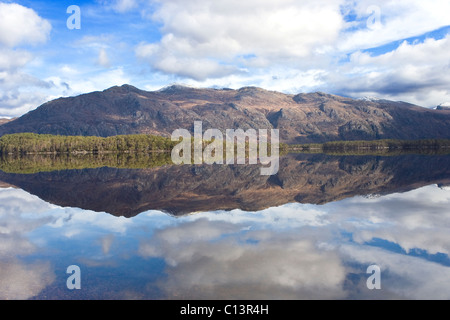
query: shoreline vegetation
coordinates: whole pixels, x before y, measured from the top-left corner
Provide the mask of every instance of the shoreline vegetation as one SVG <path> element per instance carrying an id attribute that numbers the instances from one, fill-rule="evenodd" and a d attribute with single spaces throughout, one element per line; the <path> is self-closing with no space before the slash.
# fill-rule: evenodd
<path id="1" fill-rule="evenodd" d="M 116 136 L 104 138 L 100 137 L 70 136 L 41 135 L 30 133 L 20 133 L 0 137 L 0 170 L 4 172 L 28 174 L 37 172 L 108 167 L 128 169 L 144 169 L 172 165 L 171 150 L 180 141 L 171 141 L 171 139 L 158 136 L 140 135 Z M 411 153 L 425 155 L 450 154 L 450 140 L 429 139 L 412 141 L 400 140 L 346 141 L 338 141 L 319 144 L 312 144 L 294 145 L 280 144 L 280 156 L 286 155 L 290 153 L 311 153 L 341 156 L 361 155 L 374 156 L 393 156 Z"/>
<path id="2" fill-rule="evenodd" d="M 170 152 L 179 142 L 166 137 L 142 134 L 132 135 L 122 135 L 106 137 L 90 136 L 66 136 L 45 134 L 23 133 L 17 133 L 0 136 L 0 155 L 58 154 L 92 154 L 115 153 L 143 153 Z M 279 149 L 281 153 L 298 152 L 318 153 L 360 151 L 358 152 L 373 151 L 431 150 L 450 149 L 450 139 L 395 140 L 390 138 L 385 140 L 359 141 L 334 141 L 322 143 L 299 144 L 295 145 L 280 143 Z M 203 141 L 203 147 L 207 145 L 210 141 Z"/>
<path id="3" fill-rule="evenodd" d="M 333 151 L 360 150 L 396 150 L 428 149 L 441 149 L 450 148 L 450 139 L 432 139 L 410 140 L 405 140 L 386 139 L 382 140 L 371 140 L 349 141 L 332 141 L 319 144 L 288 145 L 288 148 L 293 151 L 295 150 L 302 151 L 310 151 L 314 150 Z"/>
<path id="4" fill-rule="evenodd" d="M 173 141 L 169 138 L 153 135 L 140 134 L 132 135 L 122 135 L 106 137 L 90 136 L 66 136 L 45 134 L 23 133 L 17 133 L 15 134 L 10 134 L 0 137 L 0 155 L 53 154 L 91 154 L 114 153 L 140 153 L 171 152 L 172 148 L 177 145 L 180 141 Z M 279 149 L 281 153 L 292 152 L 315 152 L 319 153 L 330 152 L 365 151 L 402 150 L 427 150 L 450 149 L 450 139 L 395 140 L 393 139 L 383 139 L 385 140 L 335 141 L 321 143 L 299 144 L 289 144 L 280 143 Z M 203 141 L 204 148 L 210 141 Z"/>

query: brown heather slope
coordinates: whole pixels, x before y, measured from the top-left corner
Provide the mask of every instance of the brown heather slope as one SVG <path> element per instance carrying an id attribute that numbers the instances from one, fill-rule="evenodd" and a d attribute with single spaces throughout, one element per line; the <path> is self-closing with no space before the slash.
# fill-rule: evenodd
<path id="1" fill-rule="evenodd" d="M 267 129 L 275 128 L 280 130 L 280 141 L 287 143 L 305 143 L 338 140 L 409 139 L 450 138 L 450 110 L 433 110 L 406 103 L 383 100 L 370 101 L 352 99 L 318 92 L 305 94 L 290 95 L 254 87 L 246 87 L 238 90 L 224 89 L 198 89 L 176 85 L 157 91 L 150 92 L 141 90 L 129 85 L 114 87 L 101 92 L 94 92 L 74 97 L 60 98 L 46 103 L 34 110 L 15 120 L 0 126 L 0 136 L 9 133 L 28 132 L 67 135 L 82 135 L 109 136 L 121 134 L 152 134 L 168 136 L 176 129 L 183 128 L 193 131 L 194 121 L 203 121 L 203 129 L 216 128 L 221 130 L 242 128 Z"/>

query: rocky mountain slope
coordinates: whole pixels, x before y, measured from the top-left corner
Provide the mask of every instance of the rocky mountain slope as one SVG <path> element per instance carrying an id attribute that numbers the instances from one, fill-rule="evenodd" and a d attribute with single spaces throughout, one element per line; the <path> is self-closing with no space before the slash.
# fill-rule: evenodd
<path id="1" fill-rule="evenodd" d="M 294 143 L 323 142 L 335 140 L 410 139 L 439 138 L 450 138 L 450 110 L 433 110 L 406 103 L 383 100 L 357 100 L 318 92 L 290 95 L 254 87 L 245 87 L 237 90 L 227 89 L 198 89 L 176 85 L 157 91 L 143 91 L 129 85 L 114 87 L 101 92 L 94 92 L 74 97 L 60 98 L 46 103 L 19 118 L 0 126 L 0 136 L 8 133 L 27 132 L 67 135 L 86 135 L 105 136 L 142 133 L 169 136 L 176 129 L 182 128 L 193 131 L 194 121 L 202 120 L 204 129 L 215 128 L 222 130 L 243 128 L 267 129 L 275 128 L 280 130 L 281 142 Z"/>

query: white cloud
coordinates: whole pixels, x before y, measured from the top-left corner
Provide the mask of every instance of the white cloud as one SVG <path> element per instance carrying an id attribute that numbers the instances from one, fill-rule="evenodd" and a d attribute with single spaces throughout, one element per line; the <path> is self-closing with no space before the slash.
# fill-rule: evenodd
<path id="1" fill-rule="evenodd" d="M 31 44 L 37 44 L 46 42 L 49 36 L 51 29 L 50 23 L 46 20 L 38 16 L 34 10 L 14 3 L 0 3 L 0 44 L 9 47 L 13 47 L 24 44 L 26 45 Z"/>
<path id="2" fill-rule="evenodd" d="M 122 67 L 116 67 L 102 66 L 95 69 L 91 70 L 89 66 L 78 66 L 75 68 L 70 65 L 61 65 L 54 68 L 54 69 L 59 71 L 56 76 L 45 78 L 45 83 L 47 83 L 51 86 L 45 90 L 45 97 L 41 103 L 61 97 L 74 96 L 95 91 L 101 91 L 113 86 L 127 84 L 131 82 L 130 78 L 126 73 Z"/>
<path id="3" fill-rule="evenodd" d="M 174 0 L 161 2 L 152 18 L 162 24 L 162 40 L 157 43 L 142 43 L 136 48 L 137 57 L 147 59 L 155 70 L 199 80 L 223 77 L 231 73 L 239 73 L 254 62 L 253 57 L 257 57 L 264 65 L 290 62 L 294 67 L 300 58 L 311 57 L 318 48 L 335 40 L 343 24 L 339 9 L 339 2 L 320 1 L 300 3 L 292 0 L 274 1 L 206 1 L 200 0 L 187 3 L 181 1 Z"/>
<path id="4" fill-rule="evenodd" d="M 356 96 L 375 95 L 398 100 L 403 100 L 425 106 L 436 106 L 450 98 L 450 93 L 448 89 L 450 82 L 450 63 L 448 59 L 448 53 L 450 49 L 450 34 L 444 38 L 437 40 L 431 38 L 419 43 L 409 43 L 405 41 L 396 49 L 381 55 L 373 56 L 369 53 L 356 52 L 351 55 L 349 64 L 340 67 L 327 78 L 328 82 L 335 90 Z M 353 81 L 344 81 L 349 78 Z"/>
<path id="5" fill-rule="evenodd" d="M 44 102 L 46 96 L 39 92 L 35 92 L 35 88 L 47 88 L 48 84 L 24 71 L 27 65 L 34 59 L 34 55 L 30 51 L 16 48 L 18 46 L 34 45 L 44 43 L 48 40 L 51 29 L 50 23 L 46 20 L 38 16 L 36 12 L 31 9 L 25 7 L 14 3 L 0 3 L 0 88 L 2 92 L 0 95 L 1 108 L 0 109 L 0 116 L 17 116 L 37 107 L 36 102 Z"/>
<path id="6" fill-rule="evenodd" d="M 97 60 L 97 64 L 106 68 L 108 68 L 110 65 L 110 63 L 108 55 L 105 49 L 103 48 L 102 47 L 99 51 L 98 59 Z"/>
<path id="7" fill-rule="evenodd" d="M 290 0 L 276 1 L 214 1 L 198 0 L 187 3 L 177 0 L 164 1 L 151 1 L 157 8 L 150 18 L 160 24 L 161 40 L 154 42 L 142 42 L 135 47 L 136 57 L 145 61 L 156 71 L 172 76 L 173 82 L 181 79 L 185 82 L 199 86 L 238 87 L 242 85 L 254 85 L 285 92 L 322 91 L 347 94 L 357 97 L 371 95 L 394 100 L 402 100 L 426 106 L 433 106 L 449 99 L 448 61 L 444 59 L 448 51 L 445 45 L 433 45 L 433 39 L 422 46 L 415 44 L 410 46 L 409 52 L 402 46 L 384 59 L 369 58 L 364 61 L 360 50 L 376 47 L 407 38 L 417 36 L 450 25 L 448 14 L 450 3 L 444 0 L 430 2 L 418 1 L 379 1 L 375 4 L 369 0 L 318 1 L 309 3 Z M 378 19 L 376 29 L 369 26 L 371 17 Z M 353 15 L 357 18 L 348 22 L 344 21 L 345 15 Z M 351 61 L 339 63 L 347 54 L 351 54 Z M 428 58 L 436 55 L 436 59 Z"/>
<path id="8" fill-rule="evenodd" d="M 90 72 L 83 73 L 83 71 L 79 77 L 68 77 L 63 80 L 68 83 L 72 89 L 74 93 L 78 94 L 100 90 L 103 90 L 116 85 L 121 85 L 125 84 L 130 83 L 130 78 L 124 71 L 122 67 L 118 67 L 100 71 L 89 73 Z"/>
<path id="9" fill-rule="evenodd" d="M 343 33 L 337 44 L 337 48 L 341 51 L 350 52 L 356 50 L 376 47 L 390 42 L 416 36 L 450 25 L 450 19 L 447 13 L 450 11 L 450 3 L 445 0 L 428 1 L 412 0 L 401 0 L 397 1 L 385 0 L 378 1 L 367 0 L 347 1 L 344 12 L 353 12 L 358 18 L 362 20 L 358 29 Z M 368 11 L 368 8 L 376 6 L 379 10 L 381 22 L 379 28 L 373 29 L 367 27 L 367 21 L 373 13 Z M 356 24 L 352 22 L 346 27 L 351 27 Z"/>
<path id="10" fill-rule="evenodd" d="M 122 13 L 128 11 L 137 7 L 138 3 L 138 1 L 134 0 L 116 0 L 114 4 L 114 9 L 117 11 Z"/>
<path id="11" fill-rule="evenodd" d="M 0 47 L 0 70 L 6 71 L 4 70 L 12 71 L 22 67 L 32 60 L 32 54 L 26 51 L 22 50 L 15 50 L 8 48 L 4 48 Z"/>

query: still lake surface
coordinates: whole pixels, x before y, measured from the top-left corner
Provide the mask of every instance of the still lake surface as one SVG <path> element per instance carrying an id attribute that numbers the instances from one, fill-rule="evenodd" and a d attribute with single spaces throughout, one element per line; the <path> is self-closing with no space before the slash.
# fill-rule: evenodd
<path id="1" fill-rule="evenodd" d="M 295 154 L 281 157 L 279 173 L 274 176 L 260 176 L 259 166 L 241 165 L 189 165 L 180 166 L 168 165 L 131 169 L 103 166 L 87 169 L 30 170 L 29 163 L 12 164 L 3 158 L 0 168 L 0 299 L 339 299 L 450 299 L 450 155 L 423 155 L 357 156 L 310 154 Z M 69 290 L 66 284 L 68 277 L 67 266 L 78 265 L 81 272 L 81 289 Z M 373 265 L 380 267 L 381 290 L 367 288 L 367 268 Z M 54 166 L 68 160 L 52 159 Z"/>

